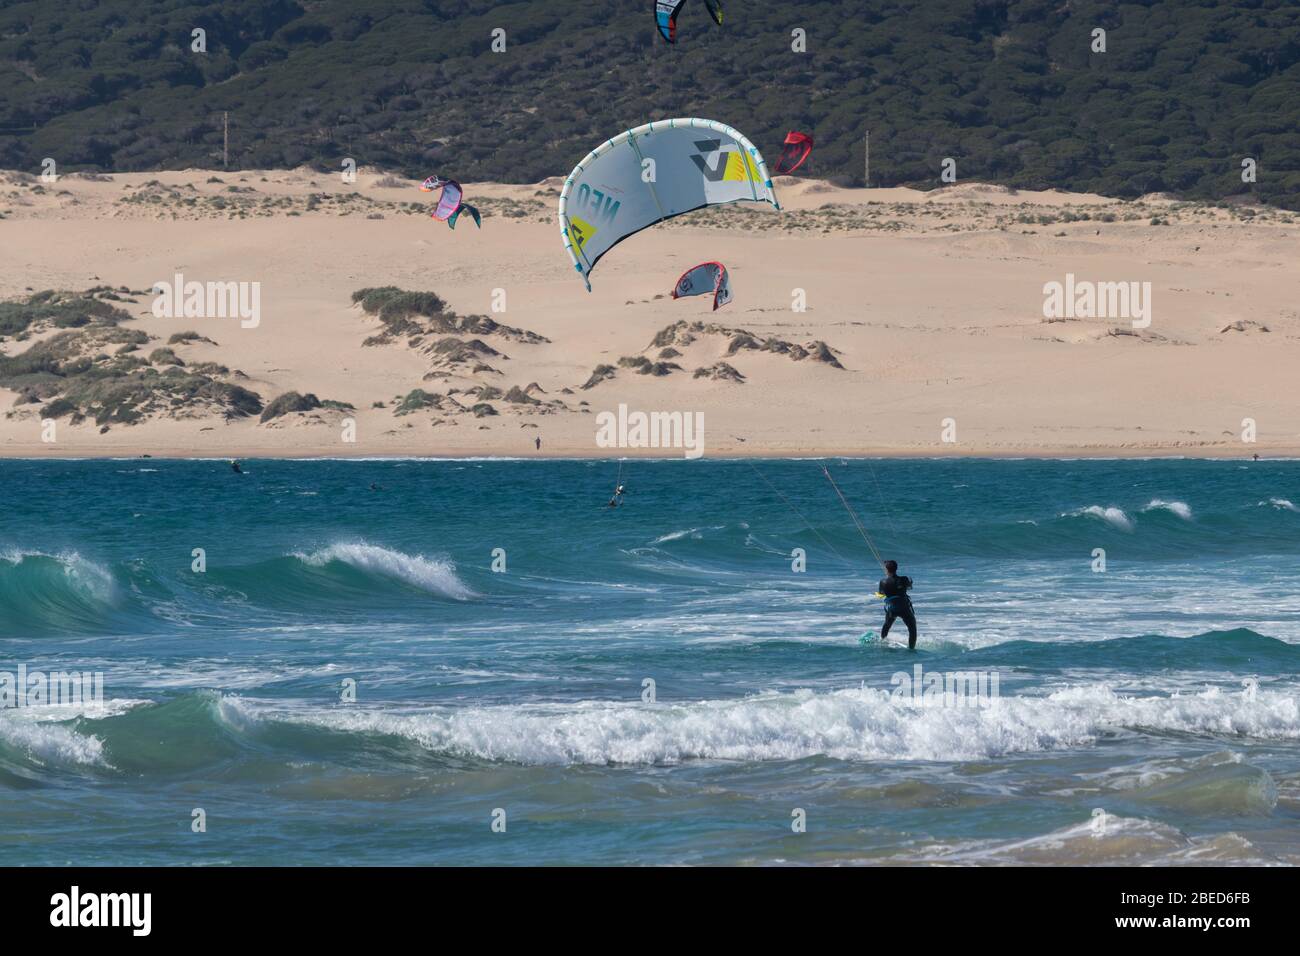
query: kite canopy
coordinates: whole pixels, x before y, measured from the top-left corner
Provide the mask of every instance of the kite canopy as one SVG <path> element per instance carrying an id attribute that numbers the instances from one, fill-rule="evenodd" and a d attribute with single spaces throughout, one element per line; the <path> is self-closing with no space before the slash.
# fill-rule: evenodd
<path id="1" fill-rule="evenodd" d="M 469 214 L 474 221 L 477 227 L 481 229 L 481 216 L 477 209 L 468 203 L 461 202 L 455 211 L 448 217 L 447 222 L 450 228 L 454 229 L 458 219 L 462 212 Z"/>
<path id="2" fill-rule="evenodd" d="M 589 276 L 598 260 L 618 242 L 652 225 L 702 207 L 739 201 L 767 202 L 780 209 L 765 162 L 756 147 L 737 130 L 720 122 L 695 118 L 660 120 L 623 133 L 598 146 L 575 167 L 565 182 L 559 199 L 558 218 L 564 245 L 587 288 L 591 288 Z"/>
<path id="3" fill-rule="evenodd" d="M 791 130 L 787 135 L 784 147 L 775 167 L 775 174 L 784 175 L 792 174 L 808 157 L 813 149 L 814 141 L 811 135 Z"/>
<path id="4" fill-rule="evenodd" d="M 419 188 L 425 192 L 433 192 L 441 188 L 441 196 L 432 214 L 432 218 L 447 222 L 450 228 L 454 229 L 459 216 L 462 211 L 469 213 L 477 225 L 481 228 L 481 217 L 476 208 L 463 202 L 463 188 L 455 181 L 441 178 L 435 175 L 427 178 Z"/>
<path id="5" fill-rule="evenodd" d="M 680 277 L 672 293 L 674 299 L 690 296 L 709 294 L 713 294 L 713 311 L 730 302 L 732 297 L 728 273 L 724 265 L 717 262 L 705 262 L 691 268 Z"/>
<path id="6" fill-rule="evenodd" d="M 685 4 L 686 0 L 655 0 L 656 24 L 661 35 L 665 41 L 671 44 L 676 42 L 676 21 L 678 13 Z M 705 0 L 705 5 L 716 24 L 721 25 L 723 21 L 723 14 L 720 0 Z"/>

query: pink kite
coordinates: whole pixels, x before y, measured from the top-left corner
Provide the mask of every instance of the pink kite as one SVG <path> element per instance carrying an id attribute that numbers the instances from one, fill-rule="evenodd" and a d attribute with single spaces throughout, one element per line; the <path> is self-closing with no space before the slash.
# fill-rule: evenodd
<path id="1" fill-rule="evenodd" d="M 447 222 L 450 228 L 454 229 L 458 218 L 462 211 L 468 212 L 474 220 L 477 226 L 481 229 L 481 217 L 476 208 L 463 202 L 463 188 L 455 181 L 441 178 L 435 175 L 427 178 L 419 187 L 422 192 L 433 192 L 441 188 L 441 196 L 432 214 L 432 218 Z"/>

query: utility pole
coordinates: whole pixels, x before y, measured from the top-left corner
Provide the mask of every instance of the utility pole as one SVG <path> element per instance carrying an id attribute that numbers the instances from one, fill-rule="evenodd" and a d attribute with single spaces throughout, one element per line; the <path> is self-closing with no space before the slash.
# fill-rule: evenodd
<path id="1" fill-rule="evenodd" d="M 864 186 L 870 188 L 869 145 L 869 128 L 864 135 Z"/>
<path id="2" fill-rule="evenodd" d="M 228 111 L 223 111 L 223 169 L 228 169 Z"/>

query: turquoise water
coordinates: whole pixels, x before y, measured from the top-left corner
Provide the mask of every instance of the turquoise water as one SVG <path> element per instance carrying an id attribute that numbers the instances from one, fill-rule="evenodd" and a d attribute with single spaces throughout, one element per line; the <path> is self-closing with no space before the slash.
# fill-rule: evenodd
<path id="1" fill-rule="evenodd" d="M 0 526 L 0 670 L 102 672 L 103 703 L 0 709 L 0 836 L 7 862 L 41 864 L 577 864 L 910 862 L 1300 863 L 1300 462 L 831 460 L 825 463 L 883 551 L 913 577 L 921 637 L 917 653 L 858 639 L 881 623 L 871 556 L 815 461 L 676 461 L 624 463 L 625 506 L 604 507 L 621 467 L 614 461 L 248 461 L 238 476 L 222 462 L 142 460 L 88 462 L 0 461 L 6 495 Z M 977 706 L 898 700 L 896 675 L 914 676 L 978 671 L 998 684 Z M 792 572 L 792 549 L 806 549 L 807 571 Z M 191 832 L 194 809 L 205 811 L 206 833 Z M 504 549 L 505 572 L 492 572 L 493 549 Z"/>

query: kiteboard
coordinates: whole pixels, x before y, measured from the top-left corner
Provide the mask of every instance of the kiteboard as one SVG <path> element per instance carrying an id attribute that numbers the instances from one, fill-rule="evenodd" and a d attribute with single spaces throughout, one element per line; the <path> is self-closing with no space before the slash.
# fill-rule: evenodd
<path id="1" fill-rule="evenodd" d="M 908 649 L 908 643 L 886 638 L 882 641 L 878 634 L 872 630 L 861 635 L 858 642 L 860 646 L 866 647 L 873 646 L 879 646 L 897 649 Z"/>

